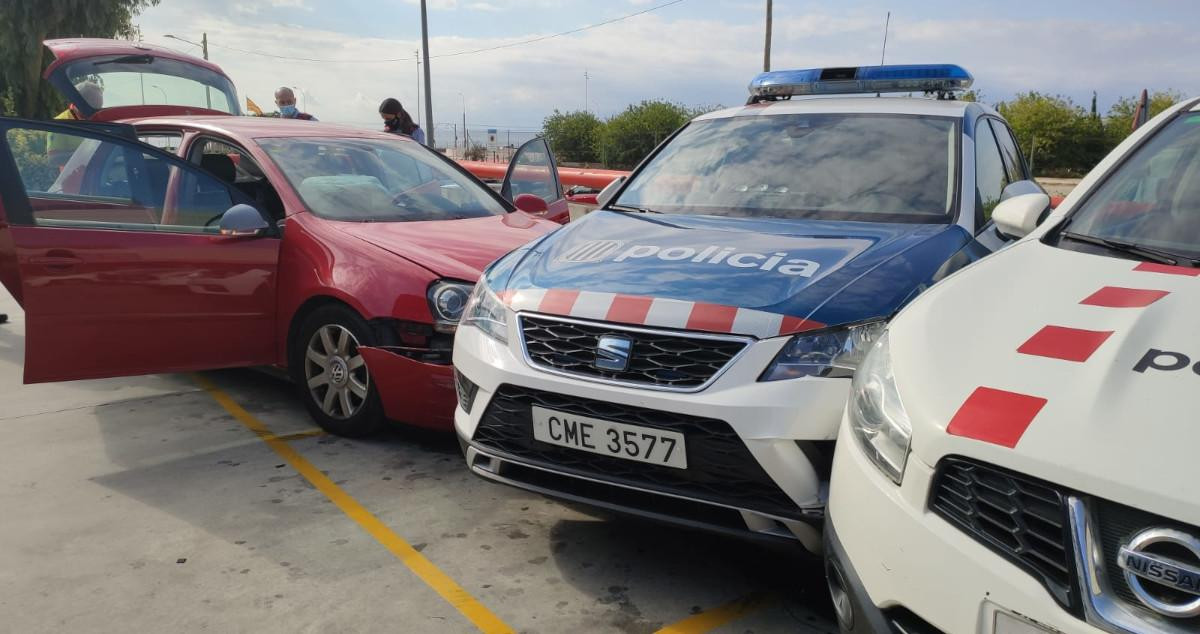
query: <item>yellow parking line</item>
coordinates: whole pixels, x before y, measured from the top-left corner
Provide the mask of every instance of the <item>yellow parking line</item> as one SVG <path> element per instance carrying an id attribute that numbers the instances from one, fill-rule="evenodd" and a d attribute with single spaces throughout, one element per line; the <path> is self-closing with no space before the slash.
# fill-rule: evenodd
<path id="1" fill-rule="evenodd" d="M 769 601 L 767 596 L 757 594 L 741 598 L 718 607 L 692 616 L 676 623 L 664 627 L 655 634 L 697 634 L 706 633 L 742 617 L 765 606 Z"/>
<path id="2" fill-rule="evenodd" d="M 322 436 L 327 433 L 321 429 L 311 429 L 292 433 L 279 435 L 271 435 L 275 439 L 285 441 L 290 441 L 303 439 Z"/>
<path id="3" fill-rule="evenodd" d="M 363 529 L 392 553 L 415 574 L 484 633 L 510 633 L 515 631 L 500 619 L 375 516 L 360 503 L 343 490 L 300 454 L 289 446 L 281 436 L 275 436 L 266 426 L 205 377 L 193 374 L 193 379 L 231 415 L 252 431 Z"/>

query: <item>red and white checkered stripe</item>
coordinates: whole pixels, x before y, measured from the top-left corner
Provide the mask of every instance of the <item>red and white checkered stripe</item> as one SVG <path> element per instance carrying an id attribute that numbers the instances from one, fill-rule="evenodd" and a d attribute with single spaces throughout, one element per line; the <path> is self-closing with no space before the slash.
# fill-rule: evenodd
<path id="1" fill-rule="evenodd" d="M 946 430 L 950 434 L 1014 448 L 1048 400 L 1042 397 L 1011 392 L 981 385 L 971 393 L 949 423 Z M 1067 362 L 1084 363 L 1113 335 L 1115 331 L 1095 331 L 1048 324 L 1023 343 L 1016 351 L 1021 354 Z M 1111 309 L 1144 309 L 1169 295 L 1167 290 L 1105 286 L 1080 301 L 1079 305 Z M 1199 277 L 1200 269 L 1144 262 L 1133 267 L 1136 272 Z"/>
<path id="2" fill-rule="evenodd" d="M 582 319 L 677 329 L 748 335 L 762 339 L 825 327 L 819 322 L 758 310 L 716 304 L 623 294 L 555 289 L 525 289 L 500 293 L 502 301 L 515 310 L 566 316 Z"/>

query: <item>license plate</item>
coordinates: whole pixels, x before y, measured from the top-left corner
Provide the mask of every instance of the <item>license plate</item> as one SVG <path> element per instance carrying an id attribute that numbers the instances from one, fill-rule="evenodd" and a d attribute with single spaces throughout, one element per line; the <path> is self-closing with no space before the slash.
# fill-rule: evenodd
<path id="1" fill-rule="evenodd" d="M 1043 627 L 1029 620 L 998 610 L 995 614 L 994 634 L 1053 634 L 1054 631 Z"/>
<path id="2" fill-rule="evenodd" d="M 533 431 L 535 439 L 542 442 L 603 455 L 682 469 L 687 468 L 684 434 L 676 432 L 609 421 L 532 406 Z"/>

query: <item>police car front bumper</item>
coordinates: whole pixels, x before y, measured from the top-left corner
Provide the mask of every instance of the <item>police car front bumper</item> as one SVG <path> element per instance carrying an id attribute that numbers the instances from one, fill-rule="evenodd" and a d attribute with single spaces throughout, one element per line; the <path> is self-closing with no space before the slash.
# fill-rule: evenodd
<path id="1" fill-rule="evenodd" d="M 1063 632 L 1097 634 L 1103 632 L 1064 610 L 1034 577 L 1005 560 L 974 539 L 928 510 L 927 502 L 935 470 L 913 455 L 909 457 L 901 486 L 897 486 L 870 462 L 847 427 L 843 427 L 844 442 L 839 443 L 835 454 L 826 530 L 826 568 L 836 602 L 839 583 L 853 609 L 851 628 L 839 613 L 844 632 L 976 632 L 980 634 L 1026 634 Z M 836 568 L 841 578 L 829 572 Z"/>
<path id="2" fill-rule="evenodd" d="M 673 523 L 736 534 L 799 540 L 807 549 L 819 553 L 831 448 L 849 387 L 849 380 L 812 378 L 759 383 L 758 378 L 787 341 L 787 336 L 754 342 L 706 389 L 693 393 L 665 392 L 602 383 L 541 371 L 530 366 L 514 341 L 504 345 L 471 326 L 457 332 L 454 361 L 456 369 L 469 383 L 469 413 L 461 397 L 454 420 L 470 469 L 484 478 L 558 498 Z M 702 451 L 703 441 L 688 439 L 688 472 L 629 461 L 611 463 L 621 471 L 589 469 L 579 463 L 586 455 L 574 449 L 560 449 L 531 440 L 530 404 L 562 408 L 584 415 L 602 406 L 653 428 L 656 418 L 691 419 L 713 428 L 698 435 L 722 437 L 728 452 Z M 523 442 L 510 445 L 495 442 L 496 417 L 507 412 L 506 433 Z M 541 450 L 556 449 L 554 458 Z M 688 481 L 694 476 L 706 482 Z"/>

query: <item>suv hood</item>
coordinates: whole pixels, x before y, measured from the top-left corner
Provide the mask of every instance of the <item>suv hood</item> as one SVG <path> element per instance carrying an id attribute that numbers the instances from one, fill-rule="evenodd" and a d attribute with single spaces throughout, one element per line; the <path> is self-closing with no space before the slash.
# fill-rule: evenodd
<path id="1" fill-rule="evenodd" d="M 513 264 L 493 273 L 488 283 L 515 308 L 642 324 L 745 334 L 761 337 L 888 316 L 929 282 L 941 266 L 969 241 L 966 233 L 956 226 L 635 214 L 598 210 L 547 238 Z M 641 301 L 654 301 L 656 306 L 627 314 L 619 310 L 604 311 L 614 303 Z M 715 320 L 689 319 L 690 309 L 711 312 Z"/>
<path id="2" fill-rule="evenodd" d="M 1200 269 L 1174 267 L 1070 251 L 1027 240 L 955 275 L 900 314 L 892 324 L 891 355 L 901 398 L 913 424 L 913 455 L 933 466 L 945 455 L 965 455 L 1176 519 L 1200 525 L 1200 512 L 1191 471 L 1200 442 L 1200 343 L 1194 318 L 1200 308 Z"/>
<path id="3" fill-rule="evenodd" d="M 534 219 L 520 211 L 504 215 L 468 219 L 407 222 L 382 222 L 366 223 L 329 221 L 339 230 L 426 268 L 441 277 L 472 282 L 476 281 L 489 263 L 508 252 L 558 227 L 555 223 Z"/>

